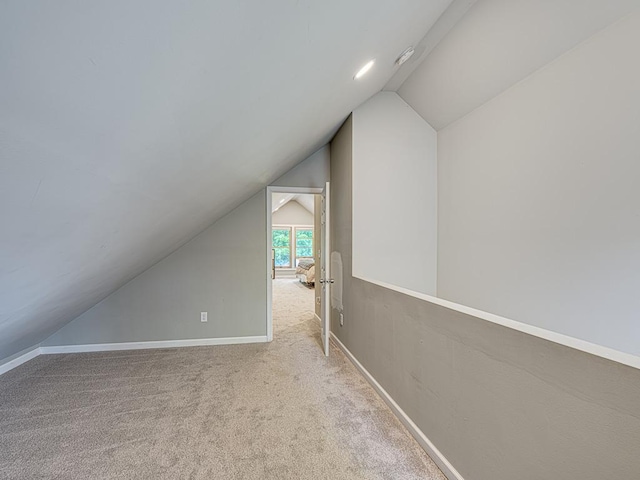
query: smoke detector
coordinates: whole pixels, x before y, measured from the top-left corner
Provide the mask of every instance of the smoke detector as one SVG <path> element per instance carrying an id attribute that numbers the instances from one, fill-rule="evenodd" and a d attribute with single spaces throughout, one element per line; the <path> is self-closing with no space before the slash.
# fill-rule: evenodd
<path id="1" fill-rule="evenodd" d="M 397 59 L 395 63 L 399 66 L 400 66 L 406 62 L 415 53 L 414 47 L 411 46 L 404 50 Z"/>

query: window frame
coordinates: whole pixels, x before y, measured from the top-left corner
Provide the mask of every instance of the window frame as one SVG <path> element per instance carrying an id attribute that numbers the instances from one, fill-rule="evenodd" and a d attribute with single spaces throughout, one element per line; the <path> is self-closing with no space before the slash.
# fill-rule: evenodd
<path id="1" fill-rule="evenodd" d="M 314 246 L 315 246 L 315 225 L 291 224 L 292 225 L 281 224 L 272 224 L 271 246 L 274 250 L 274 261 L 275 259 L 275 250 L 279 248 L 281 249 L 287 247 L 277 247 L 273 245 L 273 230 L 290 230 L 289 262 L 289 266 L 279 266 L 275 265 L 275 270 L 284 269 L 291 269 L 295 270 L 297 267 L 298 259 L 315 258 Z M 297 230 L 308 230 L 312 232 L 311 256 L 297 256 L 297 241 L 296 234 Z"/>

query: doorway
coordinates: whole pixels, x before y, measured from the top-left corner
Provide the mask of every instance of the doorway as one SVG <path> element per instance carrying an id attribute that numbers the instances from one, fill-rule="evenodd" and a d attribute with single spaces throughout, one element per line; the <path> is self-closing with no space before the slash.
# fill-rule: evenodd
<path id="1" fill-rule="evenodd" d="M 330 285 L 328 280 L 328 228 L 326 212 L 328 185 L 324 188 L 267 187 L 267 247 L 268 251 L 267 280 L 267 337 L 270 342 L 279 329 L 293 328 L 302 321 L 320 322 L 319 344 L 324 353 L 328 355 L 328 310 Z"/>

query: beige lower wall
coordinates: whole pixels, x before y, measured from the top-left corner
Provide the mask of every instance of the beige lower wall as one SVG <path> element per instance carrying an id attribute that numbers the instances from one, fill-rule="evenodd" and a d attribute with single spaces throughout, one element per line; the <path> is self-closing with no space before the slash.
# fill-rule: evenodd
<path id="1" fill-rule="evenodd" d="M 640 477 L 640 371 L 620 364 L 410 297 L 355 278 L 350 283 L 345 325 L 350 331 L 339 336 L 350 350 L 465 478 L 476 480 L 570 480 L 631 479 Z"/>
<path id="2" fill-rule="evenodd" d="M 591 480 L 640 478 L 640 375 L 639 370 L 423 301 L 352 277 L 351 272 L 351 120 L 347 120 L 331 145 L 332 211 L 332 249 L 342 255 L 343 267 L 344 326 L 340 326 L 334 309 L 330 328 L 462 475 L 467 480 Z"/>

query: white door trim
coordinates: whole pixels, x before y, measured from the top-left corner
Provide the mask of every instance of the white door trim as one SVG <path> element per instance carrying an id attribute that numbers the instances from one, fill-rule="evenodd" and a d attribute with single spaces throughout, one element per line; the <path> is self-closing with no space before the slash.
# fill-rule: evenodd
<path id="1" fill-rule="evenodd" d="M 323 342 L 323 349 L 326 357 L 329 355 L 329 337 L 331 318 L 331 290 L 333 281 L 330 262 L 331 263 L 331 236 L 330 197 L 330 182 L 326 182 L 323 194 L 322 209 L 321 214 L 323 215 L 321 223 L 322 226 L 320 238 L 322 239 L 321 275 L 324 280 L 322 287 L 322 303 L 321 307 L 322 311 L 321 320 L 321 338 Z"/>
<path id="2" fill-rule="evenodd" d="M 323 192 L 323 187 L 294 187 L 272 186 L 266 186 L 266 241 L 267 245 L 266 256 L 267 298 L 266 330 L 267 341 L 273 341 L 273 315 L 272 311 L 273 305 L 272 289 L 271 266 L 272 234 L 271 236 L 272 224 L 272 193 L 319 194 Z"/>

